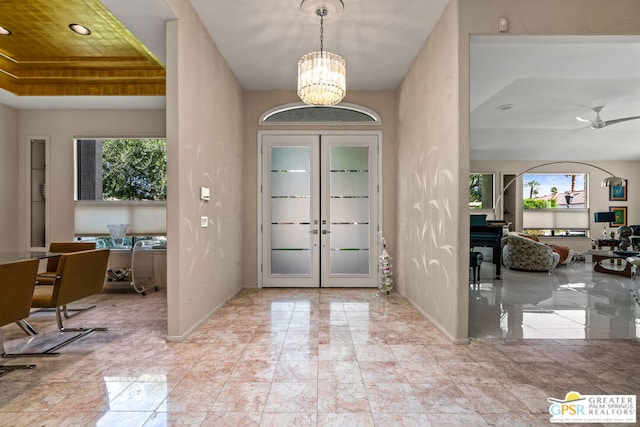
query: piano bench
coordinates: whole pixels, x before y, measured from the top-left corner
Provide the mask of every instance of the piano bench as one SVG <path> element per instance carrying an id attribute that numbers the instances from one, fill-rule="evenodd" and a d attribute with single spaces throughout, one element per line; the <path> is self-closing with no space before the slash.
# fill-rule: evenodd
<path id="1" fill-rule="evenodd" d="M 470 252 L 470 267 L 472 270 L 472 282 L 475 286 L 477 279 L 478 283 L 480 279 L 480 268 L 483 261 L 483 254 L 480 252 Z"/>

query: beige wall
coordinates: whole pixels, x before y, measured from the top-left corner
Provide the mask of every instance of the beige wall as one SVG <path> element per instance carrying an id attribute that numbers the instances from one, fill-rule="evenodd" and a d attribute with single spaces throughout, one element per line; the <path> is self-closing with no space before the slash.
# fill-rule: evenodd
<path id="1" fill-rule="evenodd" d="M 640 8 L 637 0 L 470 0 L 459 0 L 461 33 L 466 39 L 469 34 L 497 34 L 498 20 L 502 16 L 509 20 L 509 30 L 506 34 L 557 35 L 591 35 L 640 34 Z M 461 55 L 461 60 L 468 63 L 468 56 Z M 468 40 L 460 39 L 467 45 Z"/>
<path id="2" fill-rule="evenodd" d="M 49 138 L 49 162 L 47 166 L 49 170 L 48 197 L 50 226 L 47 231 L 47 241 L 68 241 L 74 238 L 74 176 L 75 172 L 73 138 L 78 137 L 112 137 L 116 136 L 135 137 L 165 137 L 165 114 L 163 110 L 20 110 L 18 131 L 19 151 L 21 169 L 18 176 L 19 192 L 16 198 L 19 211 L 19 240 L 17 250 L 25 250 L 27 243 L 27 202 L 26 198 L 27 174 L 27 138 L 35 136 Z"/>
<path id="3" fill-rule="evenodd" d="M 1 199 L 0 209 L 0 251 L 19 251 L 19 229 L 17 225 L 19 216 L 18 193 L 19 166 L 18 145 L 18 110 L 0 104 L 0 201 Z"/>
<path id="4" fill-rule="evenodd" d="M 187 0 L 172 0 L 168 2 L 178 19 L 169 23 L 167 30 L 167 90 L 168 204 L 167 222 L 168 232 L 168 340 L 178 341 L 184 338 L 230 297 L 241 289 L 244 258 L 242 247 L 242 226 L 245 216 L 242 204 L 243 170 L 252 167 L 243 160 L 243 91 L 227 64 Z M 210 188 L 211 200 L 205 203 L 198 198 L 201 185 Z M 209 217 L 209 228 L 200 228 L 200 216 Z"/>
<path id="5" fill-rule="evenodd" d="M 245 212 L 243 230 L 244 264 L 243 279 L 245 287 L 256 287 L 258 271 L 257 262 L 257 222 L 258 208 L 257 204 L 258 192 L 257 160 L 258 148 L 257 131 L 262 130 L 344 130 L 348 131 L 365 130 L 381 130 L 383 134 L 383 189 L 383 230 L 389 252 L 393 256 L 396 246 L 395 226 L 396 220 L 397 164 L 396 117 L 396 96 L 394 91 L 348 91 L 344 102 L 361 105 L 370 108 L 380 115 L 382 126 L 343 125 L 339 126 L 315 125 L 288 126 L 278 125 L 258 126 L 260 116 L 266 111 L 277 106 L 300 101 L 294 91 L 247 91 L 245 95 L 245 109 L 244 122 L 246 126 L 245 143 L 245 160 L 243 192 Z"/>
<path id="6" fill-rule="evenodd" d="M 453 0 L 449 4 L 399 88 L 398 127 L 399 154 L 398 203 L 398 289 L 454 342 L 465 342 L 467 337 L 467 288 L 460 285 L 468 278 L 459 271 L 462 264 L 468 265 L 468 233 L 458 232 L 468 228 L 468 218 L 459 214 L 463 201 L 462 190 L 467 184 L 462 185 L 459 176 L 468 174 L 468 146 L 462 143 L 459 121 L 460 83 L 458 75 L 458 2 Z"/>

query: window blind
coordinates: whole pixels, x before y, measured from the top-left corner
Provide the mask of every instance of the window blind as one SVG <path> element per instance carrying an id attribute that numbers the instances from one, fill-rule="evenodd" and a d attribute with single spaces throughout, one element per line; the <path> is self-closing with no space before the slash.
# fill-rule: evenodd
<path id="1" fill-rule="evenodd" d="M 106 224 L 129 224 L 127 235 L 135 236 L 166 235 L 166 201 L 75 201 L 75 236 L 89 236 L 110 235 Z"/>
<path id="2" fill-rule="evenodd" d="M 527 209 L 523 210 L 523 229 L 589 229 L 590 224 L 589 219 L 589 210 L 577 208 L 573 209 L 556 209 Z"/>

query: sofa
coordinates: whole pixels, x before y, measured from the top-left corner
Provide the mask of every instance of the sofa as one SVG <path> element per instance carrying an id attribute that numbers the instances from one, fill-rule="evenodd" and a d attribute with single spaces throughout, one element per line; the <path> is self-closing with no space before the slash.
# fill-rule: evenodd
<path id="1" fill-rule="evenodd" d="M 556 267 L 560 261 L 560 254 L 556 252 L 549 246 L 517 233 L 512 232 L 508 234 L 507 241 L 502 250 L 502 260 L 504 266 L 511 269 L 529 271 L 544 271 L 551 273 Z"/>

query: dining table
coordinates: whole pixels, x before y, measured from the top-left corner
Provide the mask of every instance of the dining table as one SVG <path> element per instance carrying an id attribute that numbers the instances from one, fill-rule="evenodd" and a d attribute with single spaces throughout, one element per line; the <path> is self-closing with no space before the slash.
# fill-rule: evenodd
<path id="1" fill-rule="evenodd" d="M 7 252 L 3 251 L 0 251 L 0 264 L 8 263 L 13 262 L 30 259 L 44 259 L 56 257 L 63 255 L 60 253 L 56 253 L 44 251 L 17 251 L 13 252 L 11 251 Z"/>
<path id="2" fill-rule="evenodd" d="M 58 257 L 62 255 L 61 253 L 56 253 L 45 251 L 14 251 L 16 252 L 8 251 L 9 252 L 0 251 L 0 264 L 8 263 L 30 259 L 44 259 Z M 38 334 L 38 330 L 25 319 L 15 322 L 25 333 L 32 336 Z"/>

